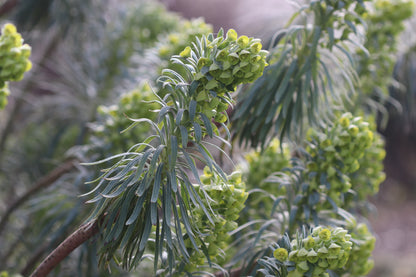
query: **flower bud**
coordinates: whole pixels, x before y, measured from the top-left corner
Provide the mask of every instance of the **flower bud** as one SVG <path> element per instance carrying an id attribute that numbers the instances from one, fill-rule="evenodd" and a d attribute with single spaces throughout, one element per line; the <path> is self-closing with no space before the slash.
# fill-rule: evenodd
<path id="1" fill-rule="evenodd" d="M 288 251 L 284 248 L 277 248 L 273 253 L 273 255 L 277 260 L 282 261 L 282 262 L 287 260 L 288 256 Z"/>

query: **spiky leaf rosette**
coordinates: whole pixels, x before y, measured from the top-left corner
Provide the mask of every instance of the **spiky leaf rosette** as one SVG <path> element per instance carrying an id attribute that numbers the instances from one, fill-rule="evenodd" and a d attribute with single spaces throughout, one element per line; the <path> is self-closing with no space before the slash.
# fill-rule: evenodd
<path id="1" fill-rule="evenodd" d="M 270 65 L 265 71 L 263 76 L 239 94 L 237 108 L 233 116 L 233 128 L 241 144 L 265 147 L 275 135 L 279 135 L 281 142 L 286 136 L 299 140 L 303 137 L 305 123 L 317 127 L 332 111 L 333 104 L 342 103 L 344 99 L 349 97 L 358 79 L 353 67 L 353 58 L 350 54 L 352 46 L 363 48 L 358 39 L 361 35 L 359 26 L 361 21 L 360 13 L 355 10 L 364 10 L 363 1 L 308 1 L 293 18 L 298 18 L 303 24 L 294 24 L 289 27 L 278 32 L 275 36 L 268 60 Z"/>
<path id="2" fill-rule="evenodd" d="M 31 48 L 28 44 L 23 44 L 23 40 L 21 36 L 17 31 L 15 26 L 9 23 L 4 25 L 1 31 L 0 42 L 0 109 L 3 109 L 7 103 L 7 96 L 9 95 L 8 84 L 9 81 L 20 81 L 23 77 L 24 73 L 30 69 L 32 65 L 28 58 L 29 58 L 31 52 Z"/>
<path id="3" fill-rule="evenodd" d="M 99 221 L 103 243 L 100 252 L 101 261 L 107 263 L 121 252 L 120 264 L 129 269 L 136 267 L 142 259 L 152 236 L 154 266 L 156 271 L 159 266 L 174 270 L 175 258 L 180 257 L 187 264 L 191 259 L 187 246 L 199 252 L 199 238 L 205 236 L 198 226 L 198 222 L 191 216 L 193 207 L 197 207 L 211 224 L 215 224 L 215 219 L 221 216 L 220 211 L 212 209 L 208 191 L 202 184 L 195 161 L 197 159 L 207 166 L 212 173 L 222 178 L 224 183 L 228 183 L 226 175 L 217 164 L 207 146 L 219 147 L 203 140 L 206 135 L 228 143 L 225 139 L 218 136 L 213 121 L 226 122 L 224 111 L 232 101 L 230 92 L 234 91 L 237 85 L 250 82 L 262 74 L 263 69 L 266 65 L 265 58 L 266 52 L 262 51 L 259 40 L 242 36 L 238 37 L 234 30 L 230 30 L 225 38 L 221 29 L 216 38 L 212 35 L 197 39 L 192 47 L 186 47 L 179 56 L 175 56 L 170 60 L 182 70 L 165 69 L 159 79 L 161 86 L 157 94 L 158 115 L 155 121 L 145 118 L 133 119 L 132 128 L 140 124 L 149 124 L 154 131 L 153 135 L 131 147 L 126 153 L 116 155 L 95 164 L 117 160 L 113 166 L 104 170 L 102 176 L 97 179 L 98 184 L 89 194 L 96 195 L 89 201 L 97 206 L 90 219 Z M 203 250 L 205 256 L 209 259 L 209 252 Z"/>

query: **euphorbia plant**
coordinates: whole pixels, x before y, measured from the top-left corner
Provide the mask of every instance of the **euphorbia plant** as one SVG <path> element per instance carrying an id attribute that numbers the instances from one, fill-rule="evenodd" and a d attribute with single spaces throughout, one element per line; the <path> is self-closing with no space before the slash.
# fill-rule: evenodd
<path id="1" fill-rule="evenodd" d="M 274 274 L 278 276 L 357 276 L 366 274 L 371 267 L 371 252 L 374 246 L 374 238 L 358 216 L 354 216 L 369 195 L 375 193 L 384 176 L 382 172 L 383 145 L 369 117 L 343 110 L 341 102 L 353 93 L 358 84 L 351 53 L 358 48 L 367 53 L 359 40 L 363 27 L 364 1 L 344 1 L 322 0 L 304 4 L 297 15 L 299 25 L 291 25 L 276 36 L 269 55 L 258 39 L 240 36 L 233 30 L 216 34 L 201 34 L 179 50 L 177 38 L 173 33 L 163 40 L 169 47 L 156 46 L 161 58 L 173 49 L 177 52 L 162 71 L 155 86 L 144 85 L 137 90 L 122 96 L 117 106 L 99 109 L 106 123 L 94 134 L 110 149 L 109 154 L 125 151 L 92 164 L 105 168 L 92 184 L 96 188 L 84 195 L 95 209 L 86 222 L 42 263 L 32 276 L 43 276 L 74 249 L 97 233 L 99 261 L 109 267 L 113 261 L 124 269 L 133 270 L 148 259 L 152 261 L 154 275 L 208 274 L 223 275 L 231 274 L 249 275 Z M 227 152 L 217 144 L 229 145 L 230 131 L 249 145 L 259 145 L 264 151 L 248 155 L 248 171 L 241 173 L 232 170 L 228 172 L 216 161 L 214 151 Z M 237 107 L 230 122 L 226 111 L 234 104 L 234 91 L 243 84 Z M 196 27 L 206 33 L 206 25 L 202 24 Z M 336 76 L 343 76 L 343 82 L 335 82 Z M 257 196 L 262 194 L 268 197 L 266 201 Z M 345 61 L 344 66 L 330 68 Z M 288 138 L 296 138 L 296 145 Z M 310 129 L 306 122 L 313 123 Z M 117 132 L 125 128 L 122 135 Z"/>
<path id="2" fill-rule="evenodd" d="M 197 207 L 207 219 L 207 223 L 215 226 L 216 218 L 221 216 L 213 207 L 216 200 L 212 198 L 201 181 L 195 163 L 195 158 L 204 163 L 213 175 L 224 180 L 223 189 L 229 189 L 226 175 L 216 162 L 207 147 L 210 143 L 203 140 L 205 136 L 222 140 L 214 121 L 221 123 L 225 130 L 227 118 L 225 111 L 232 102 L 231 92 L 235 91 L 237 85 L 253 81 L 261 75 L 266 64 L 265 59 L 267 52 L 261 49 L 262 45 L 259 40 L 242 36 L 238 37 L 234 30 L 229 30 L 225 36 L 221 29 L 215 38 L 212 34 L 197 40 L 192 47 L 187 47 L 177 56 L 173 56 L 171 62 L 183 70 L 165 69 L 159 79 L 161 86 L 154 102 L 159 105 L 157 120 L 153 121 L 146 118 L 135 120 L 131 127 L 140 123 L 150 124 L 154 130 L 153 134 L 142 142 L 132 146 L 128 152 L 104 160 L 119 159 L 113 166 L 105 170 L 102 176 L 97 180 L 98 184 L 89 194 L 97 195 L 87 202 L 96 204 L 96 208 L 90 218 L 93 226 L 98 224 L 103 243 L 99 252 L 101 262 L 106 263 L 113 259 L 121 248 L 121 264 L 130 270 L 139 264 L 150 242 L 154 240 L 154 266 L 156 271 L 160 262 L 172 272 L 176 266 L 175 258 L 181 256 L 187 264 L 191 260 L 187 246 L 203 253 L 208 259 L 213 252 L 205 242 L 210 236 L 205 234 L 193 215 L 193 207 Z M 51 259 L 44 262 L 33 275 L 37 276 L 38 272 L 46 272 L 45 268 L 50 268 Z M 198 183 L 199 193 L 192 183 Z M 177 270 L 183 270 L 180 266 Z"/>

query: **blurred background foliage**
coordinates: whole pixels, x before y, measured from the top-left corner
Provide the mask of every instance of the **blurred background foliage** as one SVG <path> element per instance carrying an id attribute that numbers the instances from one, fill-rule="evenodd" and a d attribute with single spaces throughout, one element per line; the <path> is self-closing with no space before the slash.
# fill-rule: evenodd
<path id="1" fill-rule="evenodd" d="M 272 41 L 272 35 L 285 24 L 294 8 L 282 0 L 267 0 L 261 6 L 252 1 L 200 1 L 172 0 L 163 2 L 131 0 L 118 1 L 114 0 L 5 0 L 0 7 L 0 23 L 13 22 L 32 49 L 32 69 L 22 82 L 10 85 L 9 105 L 0 114 L 0 269 L 27 275 L 37 263 L 79 225 L 91 209 L 80 196 L 92 188 L 84 182 L 96 178 L 97 168 L 79 166 L 79 162 L 93 161 L 125 150 L 149 130 L 136 128 L 134 132 L 113 136 L 130 125 L 125 116 L 154 118 L 153 106 L 144 103 L 137 105 L 142 99 L 150 100 L 155 80 L 171 55 L 177 53 L 198 34 L 207 34 L 221 27 L 232 27 L 247 34 L 260 36 L 266 41 Z M 406 191 L 416 193 L 416 139 L 416 36 L 412 33 L 415 17 L 406 25 L 401 21 L 410 16 L 410 6 L 397 13 L 389 13 L 397 6 L 382 6 L 386 1 L 379 1 L 367 19 L 369 29 L 364 45 L 372 52 L 378 53 L 369 59 L 361 50 L 356 52 L 358 73 L 362 81 L 363 99 L 353 99 L 352 103 L 379 111 L 379 129 L 385 137 L 387 154 L 386 164 L 387 182 L 379 198 L 390 202 L 406 200 Z M 107 276 L 108 272 L 98 268 L 94 242 L 89 242 L 64 261 L 55 276 Z M 269 158 L 269 153 L 276 152 L 278 142 L 272 142 L 273 151 L 266 150 L 262 160 L 257 160 L 257 168 L 270 167 L 272 173 L 287 166 L 287 160 Z M 43 192 L 31 195 L 6 217 L 7 208 L 28 191 L 38 185 Z M 247 179 L 247 186 L 254 189 L 254 184 L 269 174 L 252 167 L 253 174 Z M 127 274 L 110 264 L 114 276 L 144 276 L 145 269 Z M 390 33 L 386 40 L 378 40 L 377 32 Z M 184 19 L 203 15 L 212 26 L 199 19 Z M 251 152 L 246 158 L 254 160 L 257 154 Z M 393 68 L 395 74 L 385 78 Z M 399 36 L 403 28 L 406 37 Z M 392 199 L 392 190 L 398 198 Z M 165 7 L 182 15 L 168 11 Z M 262 188 L 267 189 L 267 181 Z M 393 276 L 378 274 L 373 276 Z M 398 185 L 405 188 L 399 191 Z"/>

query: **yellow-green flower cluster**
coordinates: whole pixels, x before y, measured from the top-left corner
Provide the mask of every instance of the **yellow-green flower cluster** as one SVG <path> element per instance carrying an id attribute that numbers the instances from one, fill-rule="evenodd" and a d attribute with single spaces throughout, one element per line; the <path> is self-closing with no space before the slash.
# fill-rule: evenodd
<path id="1" fill-rule="evenodd" d="M 376 239 L 375 238 L 368 229 L 366 224 L 360 223 L 350 232 L 351 236 L 355 243 L 353 245 L 351 252 L 350 257 L 345 267 L 345 271 L 349 273 L 353 277 L 363 276 L 367 275 L 374 266 L 374 262 L 371 258 L 372 252 L 374 250 L 375 244 Z"/>
<path id="2" fill-rule="evenodd" d="M 244 172 L 244 176 L 247 188 L 249 189 L 256 188 L 261 188 L 267 191 L 272 193 L 276 185 L 264 182 L 265 179 L 273 173 L 280 171 L 284 168 L 290 166 L 290 160 L 291 156 L 289 147 L 284 144 L 280 148 L 280 141 L 277 139 L 273 139 L 269 145 L 263 151 L 259 151 L 255 150 L 250 152 L 245 155 L 245 159 L 248 164 L 247 172 Z"/>
<path id="3" fill-rule="evenodd" d="M 306 237 L 299 236 L 291 242 L 291 249 L 289 253 L 286 248 L 277 248 L 273 253 L 275 258 L 281 262 L 291 262 L 295 264 L 294 270 L 288 272 L 288 277 L 301 277 L 308 272 L 312 274 L 307 276 L 319 277 L 326 276 L 327 269 L 336 270 L 343 268 L 347 264 L 353 244 L 350 240 L 352 236 L 348 234 L 348 231 L 340 227 L 334 228 L 326 228 L 319 226 L 312 230 L 308 236 Z"/>
<path id="4" fill-rule="evenodd" d="M 352 186 L 350 175 L 360 169 L 360 160 L 364 155 L 366 151 L 372 144 L 374 140 L 374 133 L 369 129 L 369 124 L 360 117 L 353 117 L 351 113 L 345 113 L 340 117 L 330 129 L 322 131 L 310 130 L 307 137 L 309 144 L 306 150 L 310 154 L 311 158 L 307 165 L 311 177 L 310 182 L 310 189 L 322 191 L 328 194 L 335 202 L 339 203 L 340 194 L 347 192 Z"/>
<path id="5" fill-rule="evenodd" d="M 217 38 L 207 41 L 205 53 L 199 53 L 200 55 L 195 66 L 194 79 L 191 85 L 192 89 L 190 96 L 197 102 L 197 112 L 203 112 L 209 118 L 214 117 L 216 122 L 222 123 L 228 120 L 225 112 L 232 100 L 228 93 L 235 91 L 237 85 L 245 83 L 250 83 L 262 75 L 264 69 L 267 64 L 266 59 L 267 51 L 262 50 L 262 45 L 259 39 L 250 38 L 244 35 L 239 37 L 234 29 L 230 29 L 227 33 L 225 38 L 221 33 Z M 197 52 L 197 49 L 192 49 L 188 46 L 179 54 L 184 58 L 193 58 Z"/>
<path id="6" fill-rule="evenodd" d="M 31 48 L 28 44 L 23 44 L 23 40 L 21 36 L 17 31 L 15 26 L 12 24 L 5 24 L 1 30 L 0 43 L 0 110 L 7 104 L 7 95 L 9 94 L 8 87 L 8 81 L 20 81 L 23 77 L 24 73 L 30 69 L 32 65 L 28 58 L 31 53 Z"/>
<path id="7" fill-rule="evenodd" d="M 111 153 L 118 153 L 123 152 L 133 145 L 144 140 L 148 135 L 151 129 L 150 124 L 139 124 L 128 132 L 122 132 L 133 123 L 131 119 L 146 118 L 153 120 L 156 119 L 157 113 L 151 111 L 159 108 L 158 104 L 148 102 L 156 99 L 156 97 L 153 93 L 151 87 L 147 84 L 142 84 L 136 89 L 122 95 L 117 105 L 107 106 L 102 106 L 98 107 L 98 113 L 101 120 L 94 129 L 95 136 L 104 139 L 104 142 Z"/>
<path id="8" fill-rule="evenodd" d="M 414 1 L 406 0 L 376 0 L 374 3 L 374 9 L 367 13 L 364 18 L 367 23 L 366 41 L 364 47 L 369 51 L 370 55 L 361 50 L 357 51 L 358 57 L 358 71 L 360 78 L 360 89 L 365 95 L 370 95 L 374 92 L 374 88 L 380 88 L 385 94 L 389 93 L 387 89 L 390 82 L 396 58 L 398 38 L 399 34 L 404 30 L 404 21 L 412 16 L 415 6 Z"/>
<path id="9" fill-rule="evenodd" d="M 200 37 L 210 34 L 213 30 L 211 25 L 204 22 L 204 20 L 200 18 L 190 20 L 185 20 L 181 22 L 177 28 L 177 31 L 169 33 L 164 40 L 163 40 L 156 46 L 158 51 L 158 55 L 164 60 L 169 60 L 171 56 L 179 54 L 186 46 L 190 45 L 194 42 L 196 37 Z"/>
<path id="10" fill-rule="evenodd" d="M 370 123 L 370 129 L 373 130 L 374 137 L 371 146 L 366 149 L 363 156 L 359 161 L 360 166 L 359 170 L 358 170 L 351 175 L 351 180 L 352 188 L 356 193 L 356 197 L 360 200 L 365 200 L 368 196 L 376 194 L 379 190 L 380 183 L 384 181 L 386 176 L 383 171 L 384 167 L 383 163 L 386 153 L 384 146 L 384 142 L 381 136 L 376 131 L 376 125 L 373 119 Z"/>
<path id="11" fill-rule="evenodd" d="M 133 11 L 130 17 L 128 18 L 130 22 L 129 26 L 134 26 L 129 34 L 132 36 L 142 44 L 148 47 L 154 46 L 156 42 L 160 39 L 160 36 L 165 36 L 169 32 L 176 31 L 180 26 L 179 21 L 180 23 L 181 18 L 178 14 L 167 11 L 166 7 L 163 5 L 154 1 L 143 1 L 137 11 Z"/>
<path id="12" fill-rule="evenodd" d="M 206 167 L 204 173 L 201 177 L 203 184 L 203 189 L 207 195 L 204 194 L 201 188 L 197 184 L 196 188 L 206 207 L 210 207 L 217 215 L 213 218 L 214 226 L 207 218 L 201 207 L 194 207 L 191 215 L 195 220 L 196 226 L 203 235 L 201 238 L 208 251 L 211 261 L 218 263 L 223 263 L 225 257 L 223 251 L 227 244 L 227 241 L 230 237 L 228 233 L 238 227 L 237 220 L 247 198 L 248 194 L 245 190 L 245 184 L 242 182 L 241 173 L 237 171 L 228 176 L 227 182 L 225 182 L 218 176 Z M 190 261 L 185 270 L 194 271 L 197 265 L 202 265 L 205 261 L 205 257 L 202 250 L 198 253 L 191 253 Z M 186 243 L 191 247 L 189 239 Z M 211 200 L 207 200 L 208 195 Z"/>

